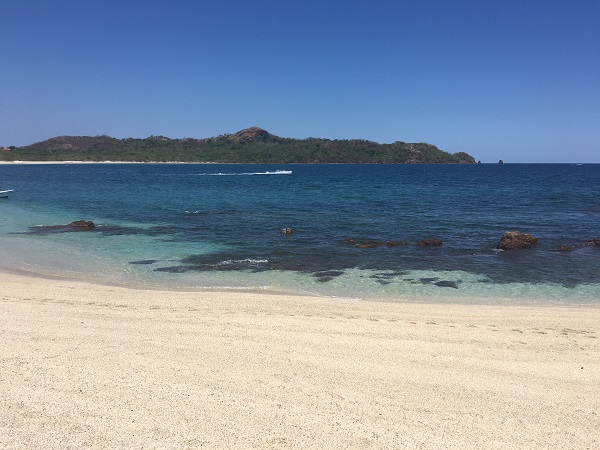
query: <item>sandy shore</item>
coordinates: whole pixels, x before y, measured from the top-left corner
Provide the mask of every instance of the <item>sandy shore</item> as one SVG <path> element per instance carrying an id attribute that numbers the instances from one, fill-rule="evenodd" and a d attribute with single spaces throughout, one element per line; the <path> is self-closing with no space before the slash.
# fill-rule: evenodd
<path id="1" fill-rule="evenodd" d="M 0 449 L 64 449 L 68 448 L 131 449 L 235 448 L 364 449 L 598 449 L 600 445 L 600 307 L 538 307 L 383 303 L 260 294 L 139 291 L 70 281 L 44 280 L 0 273 Z"/>

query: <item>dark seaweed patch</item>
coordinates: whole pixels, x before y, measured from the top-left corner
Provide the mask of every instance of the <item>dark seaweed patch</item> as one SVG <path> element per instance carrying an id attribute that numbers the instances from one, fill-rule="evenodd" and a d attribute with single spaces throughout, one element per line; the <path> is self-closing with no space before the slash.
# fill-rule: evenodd
<path id="1" fill-rule="evenodd" d="M 459 289 L 457 282 L 442 280 L 444 281 L 439 281 L 434 283 L 436 286 L 441 287 L 445 287 L 450 288 Z"/>
<path id="2" fill-rule="evenodd" d="M 329 271 L 319 271 L 314 273 L 313 276 L 316 277 L 337 277 L 343 275 L 344 271 L 331 270 Z"/>
<path id="3" fill-rule="evenodd" d="M 433 278 L 419 278 L 419 282 L 422 284 L 430 284 L 435 282 L 439 280 L 439 278 L 435 277 L 431 277 Z"/>
<path id="4" fill-rule="evenodd" d="M 191 270 L 191 266 L 171 266 L 167 267 L 155 268 L 154 271 L 158 272 L 179 273 L 183 273 L 187 272 Z"/>
<path id="5" fill-rule="evenodd" d="M 334 277 L 326 276 L 325 277 L 321 277 L 317 279 L 318 282 L 323 283 L 328 282 L 334 279 L 332 278 Z"/>
<path id="6" fill-rule="evenodd" d="M 334 270 L 330 270 L 328 271 L 319 271 L 312 274 L 313 277 L 318 277 L 317 281 L 323 283 L 331 281 L 335 277 L 341 276 L 345 272 L 341 271 Z"/>

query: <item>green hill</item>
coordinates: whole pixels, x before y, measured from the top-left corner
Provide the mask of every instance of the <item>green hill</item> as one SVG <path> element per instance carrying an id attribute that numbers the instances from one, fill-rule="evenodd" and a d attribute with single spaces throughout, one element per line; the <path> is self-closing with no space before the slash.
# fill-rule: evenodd
<path id="1" fill-rule="evenodd" d="M 476 162 L 473 157 L 463 152 L 451 154 L 425 143 L 406 143 L 398 141 L 390 144 L 382 144 L 365 140 L 334 140 L 318 138 L 297 139 L 277 137 L 258 127 L 251 127 L 232 134 L 203 139 L 186 138 L 172 139 L 161 136 L 153 136 L 143 139 L 118 139 L 107 136 L 63 136 L 53 138 L 27 146 L 13 147 L 0 153 L 0 160 L 47 161 L 126 161 L 248 163 L 447 163 L 471 164 Z"/>

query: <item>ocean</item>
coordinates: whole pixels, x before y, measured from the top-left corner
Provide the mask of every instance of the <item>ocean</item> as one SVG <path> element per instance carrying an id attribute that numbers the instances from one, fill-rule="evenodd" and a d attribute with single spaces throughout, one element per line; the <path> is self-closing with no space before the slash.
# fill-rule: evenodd
<path id="1" fill-rule="evenodd" d="M 527 302 L 600 303 L 600 246 L 590 245 L 589 240 L 600 237 L 600 164 L 368 165 L 94 164 L 0 164 L 0 189 L 15 189 L 9 199 L 0 199 L 0 268 L 4 270 L 145 288 L 209 290 L 214 289 L 259 290 L 360 299 L 395 301 Z M 501 251 L 495 249 L 504 231 L 520 230 L 540 239 L 536 247 L 527 250 Z M 76 220 L 92 220 L 97 227 L 89 232 L 47 227 L 64 225 Z M 422 239 L 441 239 L 441 246 L 415 245 Z M 282 228 L 291 228 L 291 234 L 282 234 Z"/>

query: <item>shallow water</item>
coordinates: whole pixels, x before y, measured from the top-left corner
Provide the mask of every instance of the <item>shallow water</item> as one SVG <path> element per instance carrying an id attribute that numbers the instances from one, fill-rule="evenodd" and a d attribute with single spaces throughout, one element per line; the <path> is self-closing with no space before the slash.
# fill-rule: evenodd
<path id="1" fill-rule="evenodd" d="M 600 165 L 489 165 L 284 165 L 100 164 L 14 165 L 0 165 L 0 189 L 16 189 L 10 199 L 0 199 L 0 246 L 3 266 L 42 274 L 74 277 L 136 286 L 202 288 L 265 289 L 355 298 L 392 299 L 404 297 L 435 298 L 490 298 L 540 299 L 573 302 L 600 302 L 600 247 L 590 246 L 586 241 L 600 236 Z M 537 247 L 527 251 L 503 252 L 494 249 L 504 231 L 518 229 L 540 238 Z M 99 227 L 82 233 L 35 226 L 65 224 L 80 219 L 93 220 Z M 366 240 L 409 243 L 362 248 L 356 245 Z M 440 247 L 423 247 L 414 244 L 424 238 L 442 239 Z M 281 235 L 282 227 L 292 227 L 293 235 Z M 559 245 L 572 245 L 573 251 L 558 251 Z"/>

